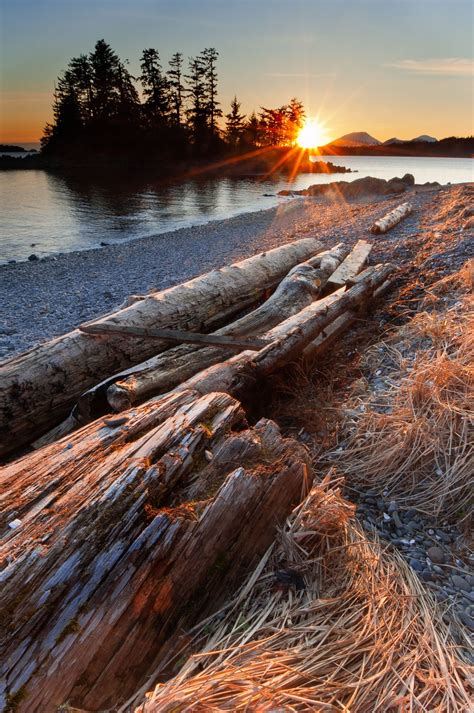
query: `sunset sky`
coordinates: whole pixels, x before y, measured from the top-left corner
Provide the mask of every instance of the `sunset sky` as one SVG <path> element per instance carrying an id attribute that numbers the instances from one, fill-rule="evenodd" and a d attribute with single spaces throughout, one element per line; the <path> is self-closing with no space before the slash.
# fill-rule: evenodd
<path id="1" fill-rule="evenodd" d="M 185 57 L 196 55 L 203 47 L 215 46 L 219 52 L 220 101 L 226 113 L 234 93 L 242 103 L 242 110 L 247 113 L 262 106 L 279 106 L 295 96 L 303 100 L 308 112 L 324 122 L 329 139 L 351 131 L 367 131 L 382 140 L 395 136 L 409 139 L 423 132 L 441 138 L 448 135 L 468 135 L 473 133 L 472 54 L 472 0 L 1 0 L 1 107 L 0 142 L 18 143 L 39 141 L 45 123 L 50 119 L 54 80 L 72 56 L 91 51 L 96 40 L 103 37 L 123 59 L 129 58 L 131 74 L 138 74 L 139 57 L 143 48 L 157 47 L 165 67 L 172 52 L 181 51 Z"/>

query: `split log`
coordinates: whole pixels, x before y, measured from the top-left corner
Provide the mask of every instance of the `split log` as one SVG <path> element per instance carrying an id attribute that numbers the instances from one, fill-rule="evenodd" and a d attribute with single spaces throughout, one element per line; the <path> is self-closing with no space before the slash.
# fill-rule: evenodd
<path id="1" fill-rule="evenodd" d="M 375 222 L 370 229 L 370 232 L 374 234 L 380 234 L 385 233 L 400 222 L 404 218 L 412 212 L 412 207 L 410 203 L 407 202 L 400 205 Z"/>
<path id="2" fill-rule="evenodd" d="M 328 280 L 328 286 L 334 289 L 339 288 L 346 284 L 360 272 L 365 264 L 372 248 L 371 244 L 363 240 L 359 240 L 356 244 L 354 248 L 334 273 Z"/>
<path id="3" fill-rule="evenodd" d="M 6 361 L 1 368 L 0 405 L 0 429 L 4 435 L 0 448 L 0 455 L 9 452 L 45 432 L 64 418 L 74 401 L 83 391 L 107 376 L 144 360 L 155 354 L 168 348 L 168 342 L 151 341 L 147 339 L 125 340 L 119 336 L 111 337 L 106 340 L 95 338 L 77 330 L 41 345 L 19 356 Z M 201 276 L 184 284 L 150 295 L 128 307 L 103 318 L 103 323 L 156 328 L 162 327 L 185 329 L 191 331 L 209 331 L 225 323 L 232 315 L 258 301 L 268 288 L 276 286 L 293 266 L 314 255 L 322 247 L 314 238 L 306 238 Z"/>
<path id="4" fill-rule="evenodd" d="M 0 601 L 3 629 L 3 705 L 15 703 L 18 713 L 50 713 L 66 702 L 90 710 L 109 708 L 130 697 L 164 659 L 180 631 L 218 608 L 229 586 L 234 586 L 244 571 L 262 555 L 291 508 L 301 500 L 310 484 L 307 453 L 301 444 L 282 438 L 275 424 L 264 419 L 251 429 L 238 432 L 231 430 L 244 422 L 240 404 L 228 395 L 212 393 L 202 397 L 185 390 L 146 404 L 131 413 L 126 425 L 96 429 L 94 424 L 5 468 L 1 483 L 8 492 L 2 556 L 5 566 Z M 9 529 L 13 516 L 19 527 Z"/>
<path id="5" fill-rule="evenodd" d="M 156 394 L 166 392 L 192 376 L 229 356 L 223 349 L 178 346 L 156 356 L 144 363 L 114 376 L 95 386 L 79 397 L 74 415 L 78 423 L 85 423 L 110 410 L 121 411 Z M 348 253 L 348 249 L 339 244 L 333 248 L 292 269 L 265 303 L 250 313 L 215 332 L 212 336 L 247 337 L 264 333 L 280 322 L 296 313 L 318 298 L 328 279 Z"/>

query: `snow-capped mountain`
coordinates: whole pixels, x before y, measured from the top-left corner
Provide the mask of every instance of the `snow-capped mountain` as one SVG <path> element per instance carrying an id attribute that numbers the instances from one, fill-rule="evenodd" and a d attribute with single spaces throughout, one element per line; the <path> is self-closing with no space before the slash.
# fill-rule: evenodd
<path id="1" fill-rule="evenodd" d="M 372 145 L 379 145 L 383 143 L 366 132 L 353 132 L 348 134 L 347 134 L 340 137 L 331 143 L 337 146 L 345 146 L 350 147 Z"/>
<path id="2" fill-rule="evenodd" d="M 427 135 L 421 135 L 417 137 L 410 140 L 413 142 L 425 142 L 432 143 L 437 142 L 437 138 Z"/>

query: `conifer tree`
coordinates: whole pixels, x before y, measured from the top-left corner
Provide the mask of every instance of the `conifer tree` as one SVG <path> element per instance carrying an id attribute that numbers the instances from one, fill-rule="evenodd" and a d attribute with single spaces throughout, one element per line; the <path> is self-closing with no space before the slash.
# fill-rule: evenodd
<path id="1" fill-rule="evenodd" d="M 171 58 L 169 62 L 169 66 L 170 68 L 167 73 L 170 92 L 170 101 L 174 118 L 174 122 L 177 126 L 181 126 L 182 120 L 182 114 L 185 89 L 183 83 L 183 54 L 177 51 Z"/>
<path id="2" fill-rule="evenodd" d="M 160 61 L 159 53 L 156 49 L 151 48 L 143 50 L 140 67 L 142 72 L 139 79 L 143 87 L 143 93 L 145 97 L 144 109 L 147 120 L 151 125 L 155 125 L 163 124 L 166 120 L 169 110 L 169 85 L 167 80 L 163 73 Z"/>
<path id="3" fill-rule="evenodd" d="M 239 113 L 241 105 L 236 96 L 235 95 L 231 103 L 231 111 L 226 116 L 226 138 L 229 144 L 235 149 L 240 143 L 245 130 L 245 116 Z"/>

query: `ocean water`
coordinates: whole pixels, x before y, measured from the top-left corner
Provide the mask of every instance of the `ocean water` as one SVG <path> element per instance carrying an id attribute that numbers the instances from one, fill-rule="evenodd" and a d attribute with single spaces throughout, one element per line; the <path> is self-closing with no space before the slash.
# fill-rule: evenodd
<path id="1" fill-rule="evenodd" d="M 474 160 L 463 158 L 339 156 L 325 158 L 358 172 L 350 174 L 299 174 L 290 185 L 284 176 L 261 178 L 203 178 L 169 182 L 120 176 L 103 178 L 53 174 L 42 171 L 0 171 L 0 262 L 24 260 L 33 253 L 40 257 L 57 253 L 100 247 L 101 242 L 112 243 L 150 236 L 181 228 L 273 207 L 287 198 L 277 196 L 278 191 L 288 188 L 301 189 L 313 184 L 342 180 L 349 181 L 369 175 L 386 179 L 412 172 L 417 183 L 437 181 L 443 184 L 474 181 Z"/>

